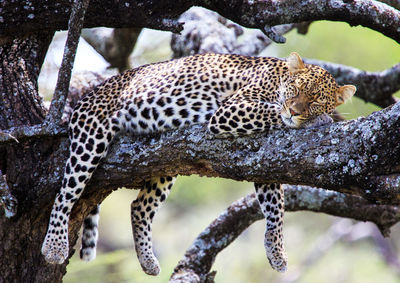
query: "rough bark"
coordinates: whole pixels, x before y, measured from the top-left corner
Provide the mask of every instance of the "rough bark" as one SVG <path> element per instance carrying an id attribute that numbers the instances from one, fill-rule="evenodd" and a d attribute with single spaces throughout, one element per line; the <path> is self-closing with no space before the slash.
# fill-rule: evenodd
<path id="1" fill-rule="evenodd" d="M 47 226 L 47 218 L 43 213 L 43 209 L 47 205 L 41 202 L 43 196 L 51 187 L 44 185 L 40 191 L 38 183 L 43 181 L 36 178 L 44 174 L 51 175 L 51 164 L 47 167 L 40 166 L 51 160 L 53 151 L 60 146 L 61 139 L 44 138 L 27 141 L 15 141 L 10 145 L 0 147 L 1 158 L 0 169 L 6 173 L 6 184 L 2 184 L 8 191 L 2 204 L 5 205 L 4 216 L 0 218 L 0 239 L 3 244 L 0 249 L 1 267 L 2 265 L 0 282 L 61 282 L 62 278 L 65 273 L 66 264 L 60 265 L 50 265 L 46 263 L 40 253 L 40 248 Z M 0 118 L 2 122 L 0 128 L 4 129 L 14 126 L 28 126 L 41 123 L 44 119 L 45 111 L 37 90 L 37 80 L 41 66 L 53 33 L 44 31 L 40 35 L 35 34 L 18 39 L 2 42 L 0 50 L 4 63 L 0 71 L 7 76 L 0 76 L 3 81 L 3 86 L 1 107 L 6 109 L 12 115 Z M 79 22 L 72 18 L 69 26 L 72 26 L 66 46 L 66 53 L 70 56 L 63 63 L 64 69 L 59 76 L 65 78 L 58 85 L 50 117 L 52 123 L 57 124 L 62 114 L 69 83 L 73 61 L 69 58 L 74 58 L 79 37 Z M 18 203 L 18 212 L 9 219 L 10 212 L 7 206 L 13 200 Z M 76 1 L 76 10 L 78 19 L 84 16 L 84 9 L 79 7 L 81 3 L 89 3 L 85 1 Z M 51 200 L 47 201 L 51 204 Z"/>
<path id="2" fill-rule="evenodd" d="M 0 146 L 0 169 L 6 176 L 7 184 L 1 183 L 4 206 L 11 200 L 18 200 L 18 207 L 17 214 L 11 218 L 7 218 L 9 212 L 6 206 L 4 211 L 0 212 L 0 240 L 2 244 L 0 248 L 0 261 L 1 271 L 0 282 L 43 282 L 60 281 L 65 270 L 65 266 L 53 266 L 46 264 L 40 255 L 40 243 L 44 235 L 48 221 L 43 214 L 43 206 L 47 206 L 40 199 L 53 187 L 48 187 L 41 191 L 35 188 L 41 174 L 51 174 L 50 167 L 46 168 L 39 166 L 51 160 L 51 154 L 58 146 L 61 138 L 44 138 L 38 139 L 26 140 Z M 0 48 L 2 65 L 0 69 L 1 93 L 0 129 L 22 125 L 37 125 L 43 121 L 45 112 L 37 91 L 37 77 L 53 33 L 42 33 L 14 39 L 11 43 L 2 44 Z M 5 191 L 8 186 L 9 192 Z"/>
<path id="3" fill-rule="evenodd" d="M 107 156 L 94 175 L 92 183 L 102 183 L 104 189 L 130 185 L 134 187 L 142 185 L 144 179 L 153 174 L 177 174 L 184 175 L 197 174 L 260 182 L 276 182 L 294 184 L 315 185 L 336 191 L 361 195 L 372 201 L 389 204 L 398 204 L 400 191 L 398 184 L 387 180 L 388 176 L 393 176 L 392 180 L 397 180 L 400 172 L 400 146 L 398 142 L 400 135 L 398 129 L 400 125 L 400 102 L 391 107 L 372 114 L 367 117 L 317 128 L 279 131 L 249 137 L 217 139 L 208 134 L 204 126 L 199 125 L 166 133 L 152 137 L 148 136 L 132 138 L 125 136 L 116 139 Z M 14 136 L 22 142 L 42 138 L 49 133 L 38 131 L 29 136 L 25 133 L 13 132 Z M 55 166 L 62 167 L 67 149 L 58 150 L 55 161 Z M 63 176 L 53 173 L 46 181 L 50 185 L 57 185 Z M 386 187 L 384 191 L 369 188 L 371 181 Z M 66 134 L 65 129 L 60 128 L 53 138 L 64 138 Z M 93 193 L 90 184 L 88 191 Z"/>
<path id="4" fill-rule="evenodd" d="M 41 34 L 36 34 L 24 37 L 18 37 L 5 44 L 0 44 L 0 129 L 6 129 L 13 126 L 30 125 L 37 124 L 43 121 L 46 112 L 43 106 L 41 97 L 38 94 L 38 90 L 37 80 L 43 59 L 47 51 L 47 48 L 53 33 L 43 33 Z"/>
<path id="5" fill-rule="evenodd" d="M 380 32 L 400 43 L 400 30 L 396 27 L 400 26 L 400 12 L 391 6 L 378 2 L 370 0 L 338 1 L 330 0 L 296 0 L 276 1 L 272 0 L 260 1 L 201 0 L 151 1 L 146 0 L 136 1 L 128 0 L 108 1 L 92 0 L 88 9 L 84 27 L 95 27 L 99 26 L 114 27 L 146 27 L 177 32 L 182 29 L 182 25 L 176 20 L 178 16 L 192 6 L 201 6 L 217 12 L 221 15 L 243 26 L 253 28 L 259 28 L 277 41 L 282 41 L 283 38 L 270 31 L 270 27 L 281 24 L 296 23 L 307 21 L 323 20 L 342 21 L 354 25 L 361 25 Z M 24 33 L 32 31 L 66 29 L 71 9 L 71 0 L 55 1 L 49 1 L 44 4 L 40 1 L 22 1 L 16 2 L 7 0 L 2 2 L 0 17 L 1 28 L 0 35 L 12 36 L 15 32 L 15 26 L 19 26 L 19 31 Z"/>

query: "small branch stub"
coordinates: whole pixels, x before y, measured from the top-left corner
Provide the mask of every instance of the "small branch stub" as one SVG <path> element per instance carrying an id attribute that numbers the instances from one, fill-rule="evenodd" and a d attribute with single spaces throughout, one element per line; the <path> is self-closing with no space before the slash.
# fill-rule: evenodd
<path id="1" fill-rule="evenodd" d="M 286 38 L 281 35 L 276 33 L 273 29 L 274 28 L 268 25 L 265 25 L 263 29 L 262 30 L 265 35 L 273 41 L 277 43 L 284 43 L 286 42 Z"/>

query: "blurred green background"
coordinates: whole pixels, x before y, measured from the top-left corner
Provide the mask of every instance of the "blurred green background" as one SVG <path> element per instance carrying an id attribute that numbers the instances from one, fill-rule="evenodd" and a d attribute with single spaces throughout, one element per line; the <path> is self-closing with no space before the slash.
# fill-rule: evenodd
<path id="1" fill-rule="evenodd" d="M 358 223 L 321 214 L 306 212 L 289 213 L 285 215 L 284 231 L 286 248 L 289 259 L 289 270 L 284 274 L 277 273 L 271 269 L 266 258 L 263 245 L 264 221 L 258 221 L 247 230 L 230 246 L 218 255 L 212 270 L 217 270 L 216 282 L 388 282 L 400 282 L 400 268 L 397 257 L 400 244 L 400 225 L 394 226 L 389 243 L 392 254 L 392 264 L 387 264 L 388 255 L 381 252 L 377 245 L 376 229 L 370 223 Z M 158 277 L 151 277 L 142 272 L 134 251 L 130 220 L 130 202 L 135 199 L 137 191 L 122 189 L 114 192 L 102 203 L 98 257 L 90 263 L 81 262 L 77 251 L 68 266 L 64 282 L 166 282 L 177 263 L 196 236 L 232 202 L 253 191 L 251 183 L 211 178 L 201 178 L 197 176 L 179 177 L 168 200 L 155 219 L 153 235 L 155 251 L 160 261 L 162 272 Z M 292 31 L 287 36 L 287 43 L 283 45 L 272 45 L 263 52 L 263 56 L 274 56 L 285 57 L 291 52 L 296 51 L 304 57 L 324 60 L 347 65 L 369 71 L 379 71 L 389 68 L 400 61 L 400 49 L 397 43 L 371 30 L 360 27 L 351 27 L 347 24 L 321 21 L 311 24 L 308 34 L 304 36 Z M 170 33 L 146 30 L 141 35 L 138 43 L 131 57 L 132 66 L 168 59 L 172 53 L 169 47 Z M 63 34 L 58 34 L 48 55 L 41 76 L 40 88 L 45 97 L 52 93 L 54 81 L 51 77 L 55 72 L 44 72 L 58 66 L 62 52 Z M 87 47 L 80 47 L 76 62 L 77 69 L 85 69 L 89 66 L 95 71 L 103 70 L 108 66 Z M 364 102 L 357 98 L 353 98 L 352 102 L 339 108 L 348 120 L 367 114 L 380 109 L 375 106 Z M 89 55 L 91 61 L 89 65 L 84 61 Z M 337 236 L 344 231 L 349 232 L 343 237 Z M 80 46 L 85 44 L 81 38 Z"/>

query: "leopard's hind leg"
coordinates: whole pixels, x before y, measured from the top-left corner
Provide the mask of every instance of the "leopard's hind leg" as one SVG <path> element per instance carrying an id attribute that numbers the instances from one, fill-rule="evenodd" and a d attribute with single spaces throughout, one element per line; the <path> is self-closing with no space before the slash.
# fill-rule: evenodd
<path id="1" fill-rule="evenodd" d="M 260 205 L 262 213 L 263 213 L 266 219 L 266 228 L 264 244 L 266 251 L 267 257 L 272 268 L 280 272 L 286 271 L 287 267 L 287 259 L 284 248 L 283 241 L 283 231 L 284 199 L 284 191 L 281 185 L 273 183 L 271 184 L 260 184 L 254 183 L 258 201 Z"/>
<path id="2" fill-rule="evenodd" d="M 152 241 L 152 221 L 155 214 L 166 199 L 175 181 L 175 177 L 168 176 L 166 177 L 151 178 L 151 180 L 146 182 L 144 187 L 140 191 L 136 200 L 131 203 L 131 219 L 136 252 L 140 263 L 144 272 L 150 275 L 157 275 L 160 271 L 160 267 L 158 261 L 153 252 Z"/>

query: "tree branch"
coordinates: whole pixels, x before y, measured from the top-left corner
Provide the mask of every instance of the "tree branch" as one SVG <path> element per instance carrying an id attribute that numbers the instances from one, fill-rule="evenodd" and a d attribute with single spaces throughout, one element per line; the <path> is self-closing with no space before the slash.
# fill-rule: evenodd
<path id="1" fill-rule="evenodd" d="M 176 19 L 181 14 L 192 6 L 201 6 L 217 12 L 221 15 L 243 26 L 263 30 L 267 26 L 273 26 L 283 24 L 298 23 L 306 21 L 327 20 L 347 22 L 351 25 L 362 25 L 382 33 L 400 43 L 400 32 L 397 28 L 400 24 L 400 12 L 392 7 L 373 0 L 336 1 L 330 0 L 296 0 L 276 1 L 272 0 L 258 1 L 199 0 L 153 1 L 142 0 L 138 1 L 126 0 L 108 1 L 92 0 L 87 12 L 85 27 L 105 26 L 110 27 L 146 27 L 177 32 L 182 31 L 182 26 Z M 2 27 L 0 35 L 12 35 L 19 31 L 25 33 L 30 31 L 47 29 L 51 30 L 66 29 L 71 5 L 69 0 L 56 1 L 50 1 L 43 5 L 40 1 L 34 2 L 25 0 L 15 5 L 14 1 L 4 0 L 0 16 Z M 14 28 L 18 26 L 18 31 Z"/>
<path id="2" fill-rule="evenodd" d="M 232 242 L 247 228 L 253 223 L 264 218 L 259 208 L 259 204 L 254 193 L 237 201 L 230 206 L 215 219 L 195 240 L 175 269 L 171 277 L 170 282 L 206 282 L 207 277 L 218 253 L 228 246 Z M 321 212 L 343 217 L 348 217 L 364 221 L 372 221 L 380 227 L 385 227 L 386 232 L 393 225 L 400 220 L 400 210 L 398 206 L 394 205 L 375 205 L 370 203 L 359 197 L 325 190 L 302 186 L 285 186 L 285 211 L 291 211 L 308 210 Z"/>
<path id="3" fill-rule="evenodd" d="M 144 137 L 131 139 L 127 137 L 117 138 L 106 158 L 93 177 L 93 183 L 102 183 L 104 188 L 129 187 L 137 187 L 142 185 L 144 179 L 154 175 L 187 175 L 196 174 L 257 182 L 273 182 L 309 185 L 360 195 L 372 201 L 390 204 L 399 204 L 400 188 L 399 182 L 400 164 L 400 107 L 400 102 L 392 106 L 363 118 L 347 122 L 337 123 L 319 128 L 299 129 L 271 132 L 266 136 L 262 134 L 254 136 L 231 139 L 217 139 L 209 135 L 204 126 L 197 125 L 189 128 L 164 133 L 156 137 Z M 9 133 L 20 141 L 32 139 L 49 134 L 41 125 Z M 54 139 L 58 136 L 65 137 L 65 128 L 56 128 Z M 57 186 L 61 180 L 61 176 L 56 180 L 47 180 Z M 65 156 L 55 166 L 62 168 Z M 16 142 L 11 138 L 4 135 L 3 139 L 9 142 Z M 63 154 L 67 156 L 65 148 Z"/>
<path id="4" fill-rule="evenodd" d="M 110 179 L 118 179 L 121 183 L 114 185 L 121 186 L 131 181 L 134 187 L 141 184 L 144 178 L 150 177 L 149 166 L 153 175 L 174 174 L 188 175 L 195 174 L 258 182 L 273 182 L 310 185 L 338 191 L 361 195 L 371 200 L 389 204 L 397 204 L 400 194 L 399 182 L 391 182 L 381 176 L 400 173 L 400 131 L 400 102 L 393 106 L 372 114 L 366 118 L 360 118 L 356 120 L 317 128 L 272 132 L 266 137 L 262 135 L 231 139 L 217 139 L 210 137 L 204 127 L 197 126 L 163 134 L 158 138 L 136 139 L 134 143 L 123 138 L 115 143 L 97 174 L 98 181 L 110 184 Z M 381 186 L 376 190 L 370 186 L 371 180 L 379 180 Z M 139 180 L 131 176 L 142 176 Z"/>
<path id="5" fill-rule="evenodd" d="M 263 1 L 239 1 L 229 5 L 223 1 L 216 1 L 204 0 L 204 7 L 208 8 L 237 23 L 246 27 L 257 28 L 263 29 L 266 25 L 271 27 L 276 25 L 321 20 L 329 20 L 346 22 L 353 26 L 360 25 L 373 29 L 393 39 L 400 43 L 400 32 L 396 27 L 400 26 L 399 11 L 387 5 L 371 0 L 334 1 L 328 0 L 312 0 L 300 1 L 296 0 L 278 1 L 271 0 Z M 387 29 L 388 25 L 392 28 Z"/>

